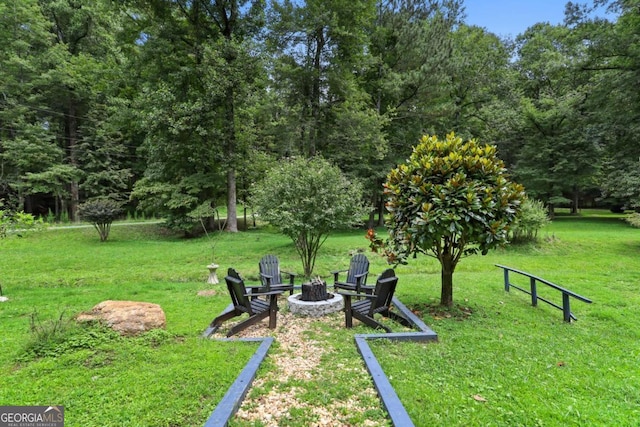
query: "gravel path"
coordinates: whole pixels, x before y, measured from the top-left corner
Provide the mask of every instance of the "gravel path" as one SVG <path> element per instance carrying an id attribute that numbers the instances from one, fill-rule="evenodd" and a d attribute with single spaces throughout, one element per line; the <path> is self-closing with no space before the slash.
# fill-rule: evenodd
<path id="1" fill-rule="evenodd" d="M 284 424 L 314 427 L 329 426 L 386 426 L 390 425 L 368 374 L 352 340 L 349 345 L 353 345 L 353 354 L 346 360 L 338 354 L 335 338 L 322 340 L 330 334 L 326 329 L 344 329 L 344 314 L 337 313 L 318 319 L 293 315 L 285 309 L 278 313 L 278 324 L 275 330 L 268 330 L 266 320 L 244 330 L 234 337 L 257 337 L 272 336 L 276 339 L 267 357 L 267 367 L 262 366 L 235 418 L 234 425 L 253 425 L 256 421 L 267 427 L 276 427 Z M 326 404 L 310 402 L 309 393 L 320 393 L 325 401 L 328 391 L 319 389 L 326 388 L 327 381 L 335 382 L 337 388 L 344 387 L 345 378 L 353 379 L 353 384 L 348 389 L 348 399 L 334 397 Z M 223 337 L 228 327 L 232 326 L 234 322 L 227 322 L 213 337 Z M 302 399 L 301 394 L 307 395 Z"/>

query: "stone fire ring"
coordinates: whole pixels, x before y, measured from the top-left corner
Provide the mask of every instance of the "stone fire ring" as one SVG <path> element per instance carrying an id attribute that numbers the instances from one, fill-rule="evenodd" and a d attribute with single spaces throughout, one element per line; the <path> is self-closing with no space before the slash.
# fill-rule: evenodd
<path id="1" fill-rule="evenodd" d="M 343 297 L 335 292 L 332 297 L 326 300 L 316 301 L 304 301 L 300 299 L 301 294 L 296 294 L 288 296 L 288 306 L 291 313 L 303 316 L 314 317 L 319 317 L 342 310 L 344 306 Z"/>

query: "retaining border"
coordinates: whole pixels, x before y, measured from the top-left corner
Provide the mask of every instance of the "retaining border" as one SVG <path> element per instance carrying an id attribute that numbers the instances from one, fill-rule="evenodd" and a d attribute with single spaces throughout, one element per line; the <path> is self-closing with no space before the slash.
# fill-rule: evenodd
<path id="1" fill-rule="evenodd" d="M 394 341 L 407 341 L 426 342 L 439 340 L 437 334 L 432 330 L 416 315 L 394 296 L 392 302 L 397 309 L 419 332 L 412 332 L 364 334 L 356 334 L 354 338 L 357 348 L 374 383 L 375 388 L 394 427 L 410 427 L 414 426 L 412 421 L 390 382 L 372 351 L 367 341 L 377 339 L 386 339 Z M 227 338 L 218 340 L 222 341 L 261 342 L 259 347 L 236 379 L 204 425 L 204 427 L 227 427 L 229 421 L 238 410 L 250 387 L 256 375 L 258 369 L 274 341 L 273 336 L 263 338 L 249 338 L 239 339 Z"/>

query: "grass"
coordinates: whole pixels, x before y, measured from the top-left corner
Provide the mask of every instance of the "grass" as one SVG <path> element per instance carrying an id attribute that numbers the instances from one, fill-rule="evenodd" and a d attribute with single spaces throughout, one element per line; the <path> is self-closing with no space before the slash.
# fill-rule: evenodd
<path id="1" fill-rule="evenodd" d="M 640 316 L 636 308 L 640 305 L 638 259 L 640 251 L 640 233 L 626 225 L 617 216 L 587 213 L 580 217 L 559 216 L 543 233 L 547 242 L 533 247 L 523 247 L 497 251 L 487 256 L 465 259 L 455 274 L 455 300 L 472 314 L 444 316 L 440 313 L 426 322 L 440 335 L 437 345 L 393 344 L 377 341 L 371 345 L 414 422 L 422 426 L 484 425 L 501 426 L 611 426 L 636 426 L 640 417 L 640 377 L 637 366 L 640 359 Z M 579 320 L 570 324 L 562 322 L 562 312 L 545 304 L 531 308 L 529 296 L 516 290 L 506 294 L 502 288 L 501 270 L 490 267 L 495 263 L 505 264 L 537 275 L 592 299 L 594 303 L 589 305 L 573 300 L 572 309 Z M 432 296 L 419 292 L 419 276 L 408 278 L 401 299 L 426 308 L 433 303 L 435 290 L 429 292 Z M 560 303 L 559 293 L 540 285 L 540 294 Z M 520 285 L 526 288 L 529 280 L 521 277 Z"/>
<path id="2" fill-rule="evenodd" d="M 375 342 L 370 343 L 416 426 L 495 426 L 636 425 L 640 415 L 640 377 L 638 373 L 640 326 L 639 262 L 640 232 L 612 214 L 586 210 L 579 218 L 561 214 L 542 233 L 538 245 L 513 247 L 462 260 L 454 276 L 456 309 L 448 312 L 431 309 L 439 298 L 439 265 L 431 258 L 420 258 L 396 269 L 400 280 L 396 296 L 419 313 L 439 336 L 439 342 L 430 344 Z M 9 301 L 0 303 L 0 405 L 64 405 L 67 426 L 201 426 L 258 345 L 201 340 L 198 335 L 229 302 L 221 284 L 212 297 L 199 297 L 197 291 L 208 289 L 206 265 L 211 262 L 210 243 L 206 238 L 185 240 L 163 232 L 158 225 L 113 226 L 109 240 L 102 244 L 93 228 L 59 229 L 0 240 L 0 284 Z M 278 255 L 283 270 L 300 272 L 300 262 L 290 241 L 267 227 L 236 234 L 216 233 L 216 260 L 221 278 L 228 267 L 236 268 L 251 282 L 258 279 L 258 259 L 267 252 Z M 80 328 L 70 318 L 108 298 L 159 303 L 167 314 L 167 331 L 125 339 L 95 326 Z M 593 300 L 592 305 L 571 301 L 578 322 L 563 323 L 561 311 L 544 304 L 531 308 L 528 295 L 515 291 L 504 293 L 501 270 L 493 264 L 503 264 L 535 274 Z M 333 234 L 322 247 L 315 271 L 329 279 L 329 271 L 348 267 L 350 252 L 368 247 L 362 230 Z M 298 399 L 327 405 L 348 395 L 349 376 L 340 371 L 305 386 Z M 335 351 L 321 363 L 330 370 L 340 360 L 358 357 L 351 336 L 370 330 L 362 326 L 352 330 L 310 331 Z M 308 426 L 309 413 L 292 410 L 286 425 Z M 373 277 L 387 267 L 383 260 L 369 253 Z M 379 423 L 384 411 L 373 409 L 366 416 Z M 541 295 L 559 301 L 558 293 L 540 289 Z M 271 369 L 267 362 L 260 375 Z"/>

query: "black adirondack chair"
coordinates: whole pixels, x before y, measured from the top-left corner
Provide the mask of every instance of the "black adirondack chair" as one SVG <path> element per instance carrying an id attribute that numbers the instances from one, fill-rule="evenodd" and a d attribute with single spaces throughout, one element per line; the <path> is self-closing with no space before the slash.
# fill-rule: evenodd
<path id="1" fill-rule="evenodd" d="M 259 286 L 246 286 L 243 280 L 234 268 L 229 268 L 228 273 L 225 280 L 232 302 L 229 309 L 214 319 L 202 336 L 207 337 L 214 333 L 224 322 L 235 317 L 241 316 L 245 313 L 249 315 L 249 318 L 233 326 L 227 333 L 227 337 L 231 336 L 269 316 L 269 328 L 273 330 L 276 326 L 276 317 L 278 309 L 277 302 L 277 297 L 282 293 L 281 289 L 268 292 L 255 292 L 263 287 Z M 256 296 L 265 296 L 267 300 L 252 298 Z"/>
<path id="2" fill-rule="evenodd" d="M 288 272 L 281 272 L 278 258 L 274 255 L 269 254 L 262 257 L 259 263 L 260 278 L 265 291 L 277 290 L 288 291 L 293 295 L 294 285 L 294 281 L 296 274 Z M 286 284 L 283 280 L 283 274 L 288 276 L 289 281 Z"/>
<path id="3" fill-rule="evenodd" d="M 374 317 L 377 314 L 390 318 L 410 328 L 411 324 L 408 320 L 396 313 L 390 310 L 394 293 L 397 285 L 398 279 L 395 273 L 392 269 L 387 269 L 378 277 L 372 294 L 366 293 L 338 292 L 344 297 L 345 324 L 347 328 L 353 327 L 353 317 L 369 326 L 379 329 L 384 329 L 387 333 L 391 332 L 390 328 L 378 322 Z M 357 301 L 351 301 L 356 297 Z"/>
<path id="4" fill-rule="evenodd" d="M 358 293 L 366 289 L 365 287 L 369 269 L 369 260 L 364 254 L 358 253 L 351 258 L 350 265 L 348 270 L 340 270 L 331 272 L 334 276 L 334 287 L 336 291 L 342 289 L 342 290 L 353 291 Z M 346 278 L 343 282 L 339 280 L 339 274 L 346 271 Z"/>

